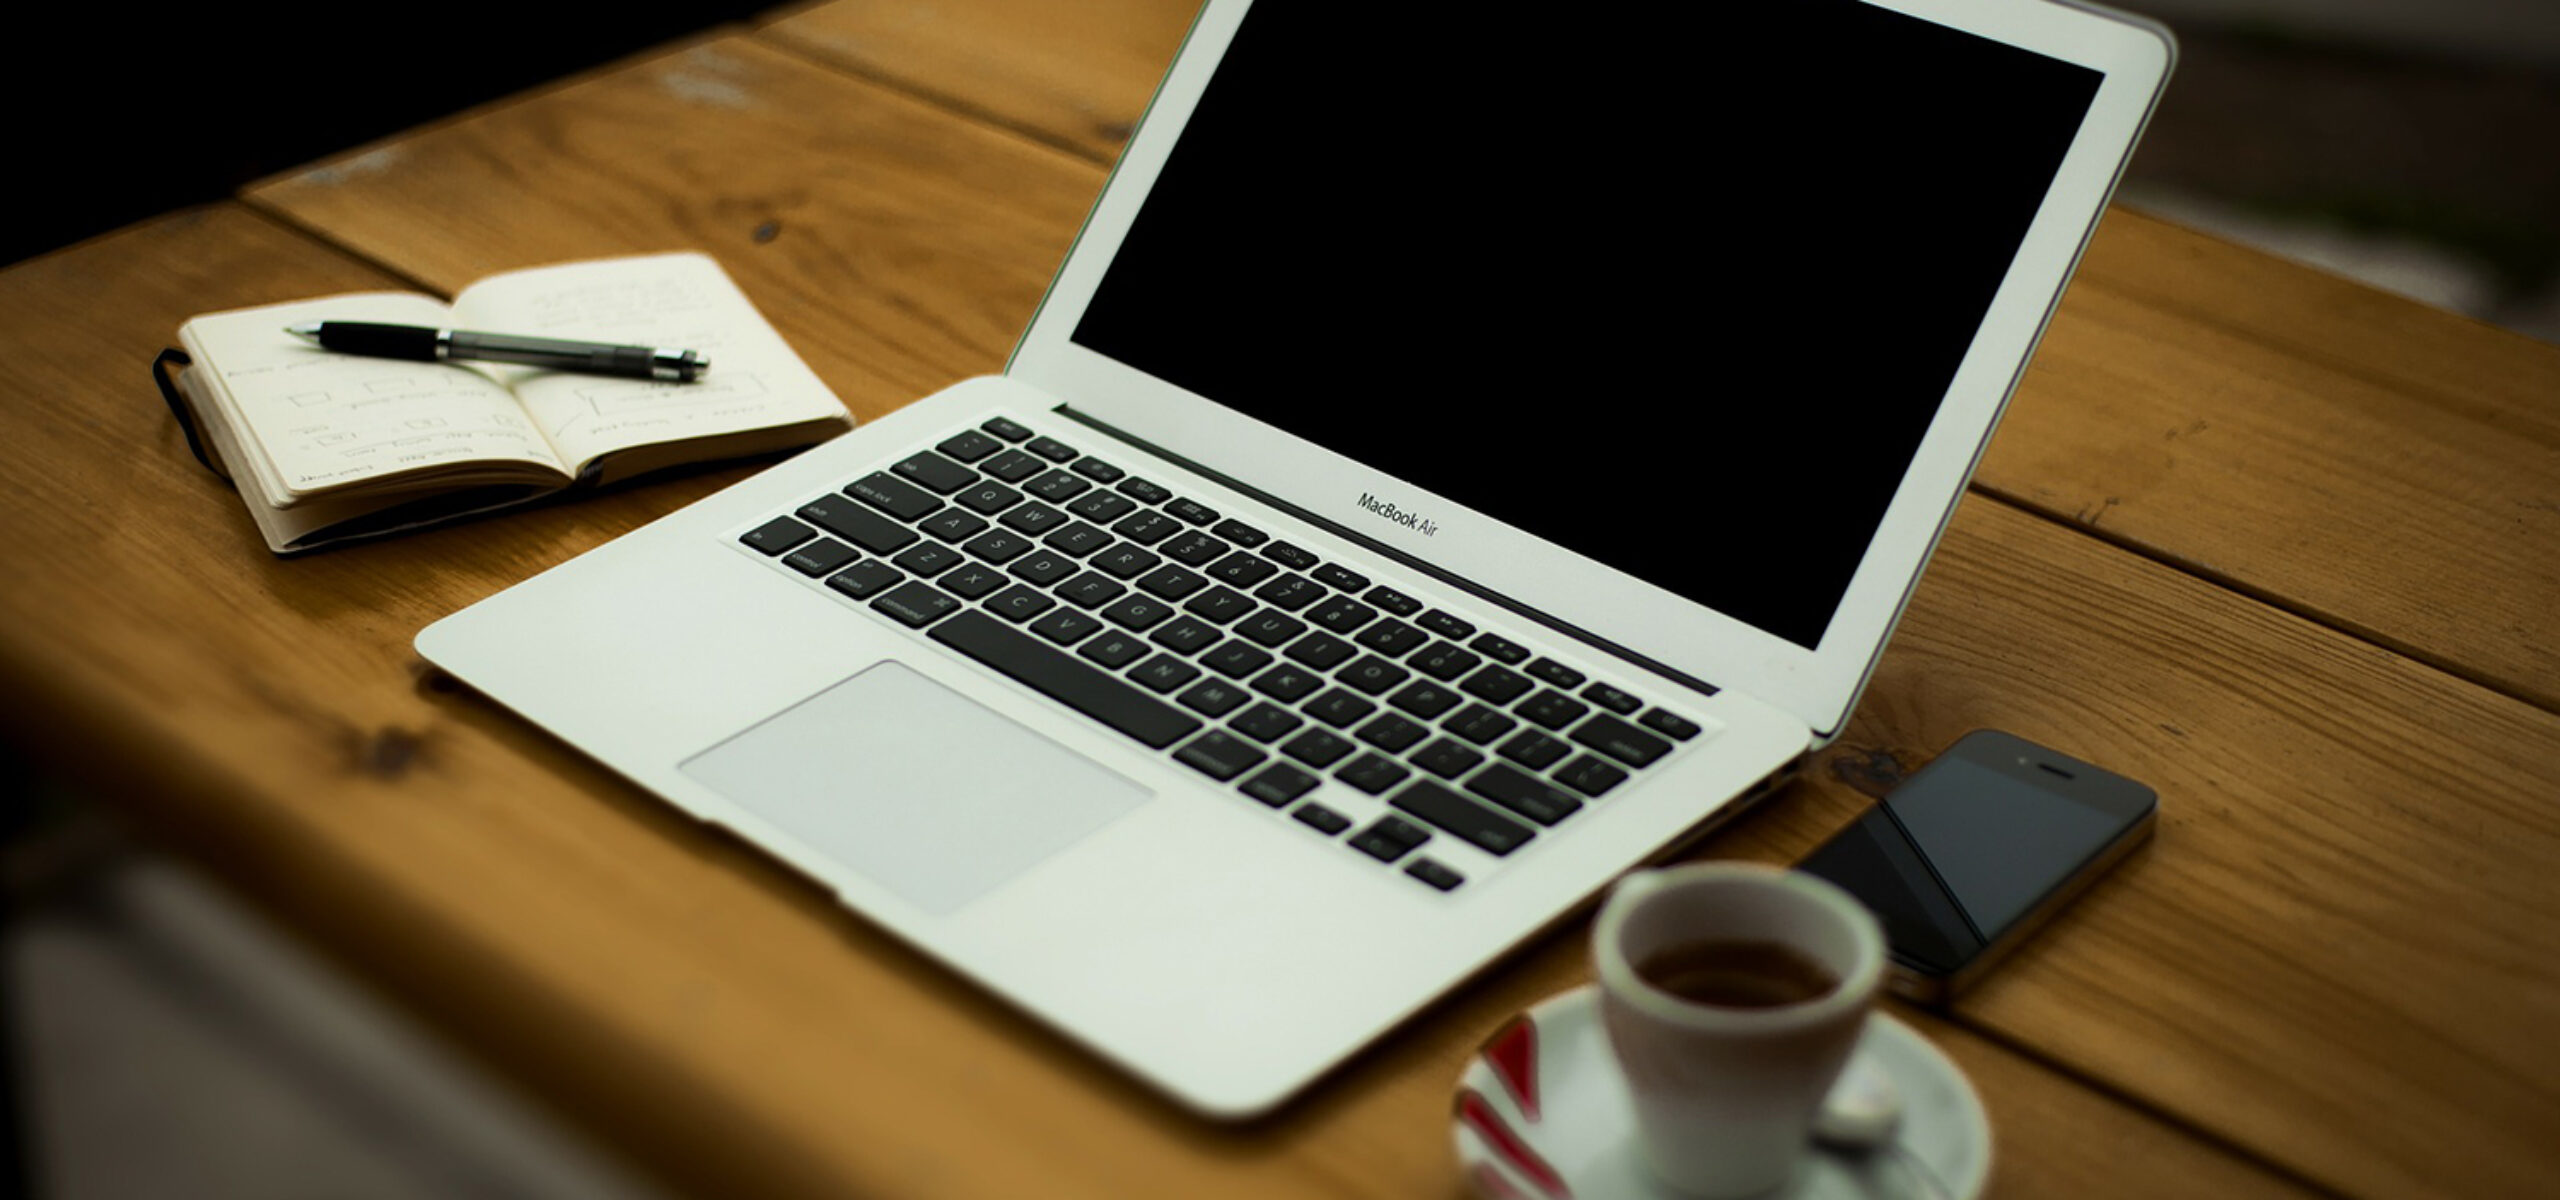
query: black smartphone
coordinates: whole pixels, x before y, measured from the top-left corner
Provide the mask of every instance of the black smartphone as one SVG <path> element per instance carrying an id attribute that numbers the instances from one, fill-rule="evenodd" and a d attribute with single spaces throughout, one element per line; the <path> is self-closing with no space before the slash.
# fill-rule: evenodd
<path id="1" fill-rule="evenodd" d="M 1875 911 L 1885 930 L 1892 961 L 1888 987 L 1924 1003 L 1944 1001 L 1969 986 L 2053 913 L 2151 834 L 2157 802 L 2152 788 L 2007 733 L 1983 729 L 1967 735 L 1892 791 L 1881 803 L 1805 859 L 1799 868 L 1837 883 Z"/>

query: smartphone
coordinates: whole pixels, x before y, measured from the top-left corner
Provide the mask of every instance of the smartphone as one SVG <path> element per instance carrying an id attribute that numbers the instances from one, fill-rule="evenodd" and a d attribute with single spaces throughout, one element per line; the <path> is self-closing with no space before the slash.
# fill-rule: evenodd
<path id="1" fill-rule="evenodd" d="M 2144 785 L 2002 731 L 1982 730 L 1967 735 L 1892 791 L 1881 803 L 1798 865 L 1839 885 L 1863 901 L 1882 921 L 1892 959 L 1888 987 L 1921 1002 L 1942 1002 L 1962 992 L 2080 891 L 2148 837 L 2154 825 L 2156 794 Z"/>

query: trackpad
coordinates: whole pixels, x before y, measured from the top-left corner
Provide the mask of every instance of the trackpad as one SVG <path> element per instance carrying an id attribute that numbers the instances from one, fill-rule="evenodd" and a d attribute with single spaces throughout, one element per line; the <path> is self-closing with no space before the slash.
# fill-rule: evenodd
<path id="1" fill-rule="evenodd" d="M 1151 796 L 1150 791 L 898 663 L 883 661 L 680 764 L 682 771 L 825 855 L 931 914 L 949 913 L 1083 838 Z"/>

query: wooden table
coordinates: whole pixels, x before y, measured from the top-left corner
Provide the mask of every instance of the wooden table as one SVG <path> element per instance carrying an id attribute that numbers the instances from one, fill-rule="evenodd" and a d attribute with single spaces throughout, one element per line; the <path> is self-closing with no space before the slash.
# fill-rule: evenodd
<path id="1" fill-rule="evenodd" d="M 421 667 L 408 642 L 423 623 L 740 477 L 730 468 L 507 519 L 287 562 L 266 555 L 234 495 L 192 462 L 143 372 L 189 314 L 369 286 L 451 290 L 486 272 L 572 258 L 696 246 L 717 256 L 859 415 L 871 416 L 1003 361 L 1188 18 L 1181 0 L 987 0 L 931 6 L 837 0 L 665 49 L 1 272 L 0 347 L 11 366 L 0 451 L 0 662 L 8 728 L 484 1060 L 680 1189 L 727 1196 L 1455 1196 L 1448 1089 L 1467 1054 L 1511 1012 L 1586 977 L 1578 925 L 1531 946 L 1273 1118 L 1239 1129 L 1193 1121 L 875 932 L 742 846 L 721 840 Z M 2560 350 L 2118 210 L 2108 218 L 1850 731 L 1809 778 L 1701 853 L 1789 861 L 1852 818 L 1871 796 L 1971 727 L 2003 726 L 2146 780 L 2164 798 L 2158 840 L 1948 1015 L 1908 1014 L 1973 1075 L 1998 1130 L 1996 1196 L 2531 1195 L 2560 1183 L 2560 638 Z"/>

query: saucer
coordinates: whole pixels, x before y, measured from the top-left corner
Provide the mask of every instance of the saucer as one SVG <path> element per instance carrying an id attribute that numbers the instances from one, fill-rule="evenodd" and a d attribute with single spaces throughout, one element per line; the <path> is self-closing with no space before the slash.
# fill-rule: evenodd
<path id="1" fill-rule="evenodd" d="M 1585 986 L 1544 1000 L 1508 1024 L 1470 1061 L 1459 1082 L 1453 1129 L 1460 1166 L 1475 1195 L 1491 1200 L 1679 1200 L 1643 1163 L 1634 1138 L 1632 1101 L 1601 1024 L 1596 986 Z M 1980 1194 L 1989 1175 L 1991 1151 L 1988 1117 L 1965 1075 L 1920 1033 L 1887 1013 L 1873 1013 L 1855 1054 L 1890 1075 L 1904 1102 L 1894 1147 L 1857 1155 L 1817 1147 L 1790 1183 L 1767 1195 L 1767 1200 L 1967 1200 Z"/>

